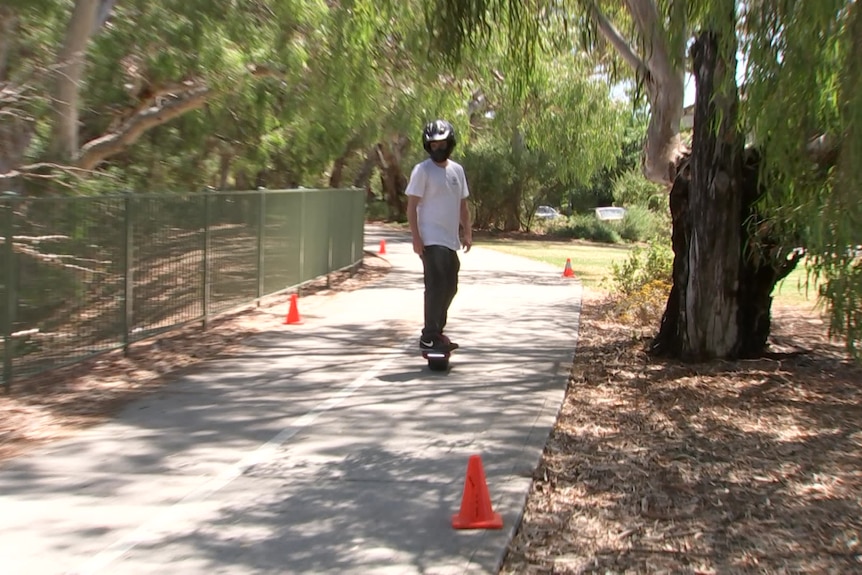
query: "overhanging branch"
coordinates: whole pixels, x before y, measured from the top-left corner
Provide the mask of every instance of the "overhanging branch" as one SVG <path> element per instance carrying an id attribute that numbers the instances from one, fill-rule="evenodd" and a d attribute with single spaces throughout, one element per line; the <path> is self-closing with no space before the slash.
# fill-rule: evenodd
<path id="1" fill-rule="evenodd" d="M 646 66 L 644 62 L 635 52 L 633 48 L 614 25 L 594 2 L 589 2 L 588 9 L 591 17 L 601 33 L 623 59 L 639 75 L 646 72 Z"/>
<path id="2" fill-rule="evenodd" d="M 83 169 L 93 169 L 110 156 L 117 154 L 138 140 L 147 130 L 163 124 L 192 110 L 203 107 L 212 94 L 212 90 L 204 85 L 176 95 L 170 100 L 143 110 L 133 116 L 123 123 L 117 130 L 93 140 L 83 146 L 75 163 L 76 167 Z"/>
<path id="3" fill-rule="evenodd" d="M 658 82 L 662 83 L 673 76 L 667 39 L 663 29 L 657 6 L 653 0 L 626 0 L 626 4 L 642 38 L 645 62 L 650 74 L 659 78 Z"/>

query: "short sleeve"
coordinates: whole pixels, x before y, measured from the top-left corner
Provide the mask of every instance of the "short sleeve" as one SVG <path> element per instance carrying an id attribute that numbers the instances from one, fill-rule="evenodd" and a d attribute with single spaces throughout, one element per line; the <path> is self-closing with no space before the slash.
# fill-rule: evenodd
<path id="1" fill-rule="evenodd" d="M 461 171 L 462 191 L 461 198 L 466 199 L 469 195 L 469 190 L 465 173 L 462 167 Z"/>
<path id="2" fill-rule="evenodd" d="M 426 173 L 421 163 L 414 166 L 408 183 L 405 191 L 406 195 L 412 196 L 423 197 L 426 186 Z"/>

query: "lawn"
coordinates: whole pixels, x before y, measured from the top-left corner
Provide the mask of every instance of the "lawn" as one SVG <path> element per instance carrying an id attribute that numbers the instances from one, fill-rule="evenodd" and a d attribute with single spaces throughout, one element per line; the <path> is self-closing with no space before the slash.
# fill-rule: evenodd
<path id="1" fill-rule="evenodd" d="M 572 269 L 585 286 L 595 289 L 600 288 L 601 281 L 611 274 L 611 262 L 621 262 L 627 259 L 631 246 L 605 244 L 580 241 L 552 240 L 486 239 L 477 240 L 477 245 L 551 264 L 559 267 L 562 274 L 567 259 L 571 259 Z"/>
<path id="2" fill-rule="evenodd" d="M 559 267 L 562 273 L 567 259 L 571 259 L 573 270 L 584 286 L 594 289 L 602 289 L 602 279 L 610 276 L 612 262 L 624 262 L 633 246 L 606 244 L 576 240 L 515 239 L 507 238 L 477 238 L 477 245 L 551 264 Z M 812 309 L 816 301 L 816 289 L 809 287 L 806 294 L 805 282 L 806 276 L 804 268 L 799 267 L 775 287 L 773 295 L 777 304 L 801 307 Z"/>

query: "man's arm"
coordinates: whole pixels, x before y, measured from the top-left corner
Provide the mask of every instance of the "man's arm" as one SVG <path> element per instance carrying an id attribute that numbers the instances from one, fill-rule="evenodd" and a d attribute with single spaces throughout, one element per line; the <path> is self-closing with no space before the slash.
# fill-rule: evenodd
<path id="1" fill-rule="evenodd" d="M 460 211 L 460 223 L 462 230 L 462 243 L 465 253 L 470 251 L 472 244 L 472 235 L 471 218 L 467 199 L 465 198 L 461 200 Z"/>
<path id="2" fill-rule="evenodd" d="M 417 196 L 408 195 L 407 216 L 410 229 L 412 235 L 413 251 L 421 257 L 424 252 L 424 245 L 419 230 L 417 208 L 421 198 Z"/>

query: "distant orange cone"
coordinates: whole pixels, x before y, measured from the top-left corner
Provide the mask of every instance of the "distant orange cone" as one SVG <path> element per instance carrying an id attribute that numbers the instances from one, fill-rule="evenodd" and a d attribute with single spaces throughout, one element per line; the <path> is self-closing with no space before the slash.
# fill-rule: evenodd
<path id="1" fill-rule="evenodd" d="M 493 512 L 480 455 L 472 455 L 469 459 L 459 514 L 453 515 L 451 522 L 454 529 L 501 529 L 503 525 L 501 514 Z"/>
<path id="2" fill-rule="evenodd" d="M 298 309 L 297 302 L 298 298 L 296 294 L 291 294 L 289 311 L 283 324 L 297 324 L 302 323 Z"/>
<path id="3" fill-rule="evenodd" d="M 385 239 L 381 239 L 379 249 L 379 254 L 382 255 L 386 255 L 386 244 Z"/>
<path id="4" fill-rule="evenodd" d="M 571 265 L 571 259 L 567 258 L 564 270 L 562 276 L 563 277 L 572 277 L 572 278 L 576 277 Z"/>

